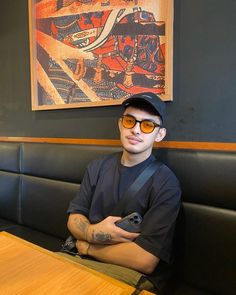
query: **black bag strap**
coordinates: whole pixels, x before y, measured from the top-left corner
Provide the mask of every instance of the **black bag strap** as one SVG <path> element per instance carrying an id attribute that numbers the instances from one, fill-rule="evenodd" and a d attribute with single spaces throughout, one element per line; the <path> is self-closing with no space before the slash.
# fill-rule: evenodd
<path id="1" fill-rule="evenodd" d="M 128 202 L 130 202 L 134 198 L 136 194 L 144 185 L 150 178 L 162 165 L 162 163 L 156 160 L 152 162 L 142 171 L 142 172 L 135 180 L 124 194 L 120 201 L 117 205 L 112 212 L 112 215 L 115 215 L 120 214 L 121 210 L 127 206 Z"/>

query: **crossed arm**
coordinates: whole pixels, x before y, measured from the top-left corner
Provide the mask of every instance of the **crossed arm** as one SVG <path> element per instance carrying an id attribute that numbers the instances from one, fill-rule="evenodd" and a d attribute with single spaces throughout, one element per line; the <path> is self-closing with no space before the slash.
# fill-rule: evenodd
<path id="1" fill-rule="evenodd" d="M 95 258 L 100 261 L 115 264 L 133 269 L 146 274 L 152 273 L 159 261 L 157 257 L 145 250 L 132 241 L 140 234 L 128 232 L 116 226 L 115 223 L 120 217 L 109 216 L 102 221 L 96 224 L 90 224 L 89 220 L 84 215 L 78 214 L 70 214 L 68 221 L 68 227 L 73 236 L 77 239 L 76 245 L 78 249 L 79 253 L 88 255 Z"/>

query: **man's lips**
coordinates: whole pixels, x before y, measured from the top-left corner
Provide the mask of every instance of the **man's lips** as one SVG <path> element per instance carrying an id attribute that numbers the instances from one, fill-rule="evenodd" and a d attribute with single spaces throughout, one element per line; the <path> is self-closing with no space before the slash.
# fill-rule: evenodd
<path id="1" fill-rule="evenodd" d="M 143 141 L 141 139 L 134 136 L 126 136 L 127 139 L 130 143 L 135 144 Z"/>

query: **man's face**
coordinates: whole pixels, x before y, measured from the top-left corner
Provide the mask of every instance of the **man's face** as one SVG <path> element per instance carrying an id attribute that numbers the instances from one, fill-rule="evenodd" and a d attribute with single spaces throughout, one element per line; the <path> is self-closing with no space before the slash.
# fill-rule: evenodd
<path id="1" fill-rule="evenodd" d="M 140 128 L 140 123 L 137 122 L 133 128 L 129 129 L 125 128 L 122 124 L 121 120 L 119 120 L 120 137 L 123 147 L 125 151 L 132 154 L 148 155 L 152 152 L 153 143 L 161 141 L 165 136 L 166 132 L 165 128 L 156 127 L 151 133 L 143 133 Z M 127 107 L 123 115 L 129 115 L 133 116 L 136 120 L 140 121 L 145 120 L 150 120 L 160 125 L 161 121 L 159 116 L 153 115 L 143 110 L 139 110 L 131 106 Z"/>

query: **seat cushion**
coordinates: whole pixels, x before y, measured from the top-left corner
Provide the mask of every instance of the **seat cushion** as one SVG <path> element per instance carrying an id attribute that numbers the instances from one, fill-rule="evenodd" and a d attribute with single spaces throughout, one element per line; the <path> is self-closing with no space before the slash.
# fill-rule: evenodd
<path id="1" fill-rule="evenodd" d="M 42 247 L 51 251 L 59 251 L 63 242 L 63 240 L 48 234 L 43 233 L 39 231 L 26 227 L 20 225 L 17 225 L 6 228 L 5 231 L 17 236 L 32 243 Z"/>
<path id="2" fill-rule="evenodd" d="M 6 219 L 0 218 L 0 231 L 4 231 L 8 228 L 16 225 L 17 224 L 13 222 Z"/>

